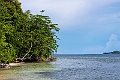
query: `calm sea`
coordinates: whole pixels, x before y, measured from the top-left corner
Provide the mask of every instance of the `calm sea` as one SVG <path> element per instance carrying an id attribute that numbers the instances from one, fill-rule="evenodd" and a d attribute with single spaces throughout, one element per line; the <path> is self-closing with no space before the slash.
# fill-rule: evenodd
<path id="1" fill-rule="evenodd" d="M 0 80 L 120 80 L 120 54 L 58 54 L 53 56 L 56 56 L 57 60 L 56 62 L 52 62 L 38 63 L 28 63 L 24 64 L 21 66 L 15 67 L 5 70 L 0 70 Z"/>

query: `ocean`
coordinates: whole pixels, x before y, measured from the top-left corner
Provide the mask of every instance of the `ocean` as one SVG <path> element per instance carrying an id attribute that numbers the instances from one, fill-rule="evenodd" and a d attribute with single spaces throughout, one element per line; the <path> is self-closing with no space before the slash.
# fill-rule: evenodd
<path id="1" fill-rule="evenodd" d="M 54 62 L 50 62 L 36 63 L 26 63 L 20 66 L 10 68 L 10 69 L 5 70 L 1 69 L 0 72 L 0 80 L 120 80 L 120 54 L 55 54 L 54 56 L 58 59 Z"/>

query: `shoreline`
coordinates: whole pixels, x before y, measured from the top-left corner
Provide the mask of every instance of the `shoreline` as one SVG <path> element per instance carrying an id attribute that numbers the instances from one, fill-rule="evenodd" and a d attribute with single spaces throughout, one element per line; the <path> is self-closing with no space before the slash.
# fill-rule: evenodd
<path id="1" fill-rule="evenodd" d="M 33 62 L 37 63 L 48 62 L 52 62 L 56 61 L 56 57 L 51 57 L 53 58 L 49 58 L 45 60 L 33 61 L 23 61 L 21 62 L 17 61 L 19 62 L 14 62 L 7 64 L 1 64 L 0 67 L 1 65 L 0 69 L 8 69 L 12 67 L 15 67 L 24 65 L 26 63 L 33 63 Z"/>

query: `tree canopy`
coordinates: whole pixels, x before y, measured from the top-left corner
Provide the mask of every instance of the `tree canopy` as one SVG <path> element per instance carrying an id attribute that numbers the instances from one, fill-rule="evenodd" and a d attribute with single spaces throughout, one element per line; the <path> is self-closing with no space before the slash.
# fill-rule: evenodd
<path id="1" fill-rule="evenodd" d="M 57 52 L 58 44 L 57 45 L 57 40 L 59 40 L 58 35 L 57 37 L 56 32 L 59 32 L 60 29 L 57 26 L 57 24 L 53 24 L 49 16 L 45 16 L 41 14 L 38 14 L 34 15 L 30 13 L 30 10 L 28 10 L 25 12 L 24 13 L 21 7 L 21 3 L 17 0 L 0 0 L 0 61 L 5 63 L 13 61 L 17 58 L 24 58 L 26 57 L 36 61 L 37 60 L 43 59 L 47 59 L 47 58 L 51 57 L 52 53 L 53 53 Z M 40 11 L 43 12 L 44 12 L 44 10 Z"/>

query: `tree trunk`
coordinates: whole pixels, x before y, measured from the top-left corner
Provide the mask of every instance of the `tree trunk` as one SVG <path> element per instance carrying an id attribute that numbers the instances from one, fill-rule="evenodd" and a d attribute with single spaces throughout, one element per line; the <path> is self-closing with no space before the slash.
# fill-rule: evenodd
<path id="1" fill-rule="evenodd" d="M 32 46 L 32 42 L 31 41 L 31 45 L 29 50 L 22 59 L 24 59 L 30 52 L 33 45 Z"/>

